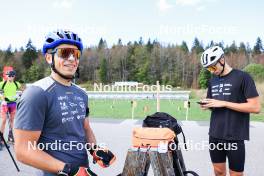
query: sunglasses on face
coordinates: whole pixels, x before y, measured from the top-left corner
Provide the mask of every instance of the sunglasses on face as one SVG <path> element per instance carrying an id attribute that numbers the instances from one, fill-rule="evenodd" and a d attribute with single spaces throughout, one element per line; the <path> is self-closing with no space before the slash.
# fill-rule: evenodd
<path id="1" fill-rule="evenodd" d="M 215 65 L 211 66 L 208 66 L 206 69 L 211 72 L 215 72 L 217 70 L 217 66 Z"/>
<path id="2" fill-rule="evenodd" d="M 63 58 L 61 59 L 67 60 L 69 59 L 71 55 L 75 58 L 78 59 L 80 59 L 81 53 L 82 52 L 78 49 L 72 48 L 58 48 L 54 49 L 51 53 L 51 54 L 55 54 L 56 53 L 58 57 Z"/>
<path id="3" fill-rule="evenodd" d="M 216 62 L 216 63 L 217 64 L 206 67 L 207 70 L 211 72 L 215 72 L 217 70 L 217 66 L 216 66 L 219 62 L 220 61 Z"/>
<path id="4" fill-rule="evenodd" d="M 6 75 L 9 77 L 15 77 L 15 75 Z"/>

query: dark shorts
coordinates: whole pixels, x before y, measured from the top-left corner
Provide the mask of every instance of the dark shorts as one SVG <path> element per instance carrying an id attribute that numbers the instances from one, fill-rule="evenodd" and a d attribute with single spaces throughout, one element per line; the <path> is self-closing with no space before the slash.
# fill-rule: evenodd
<path id="1" fill-rule="evenodd" d="M 8 111 L 11 115 L 11 113 L 16 112 L 16 102 L 9 102 L 5 105 L 1 105 L 1 112 L 3 113 L 7 113 Z"/>
<path id="2" fill-rule="evenodd" d="M 229 169 L 236 172 L 242 172 L 244 171 L 245 157 L 245 145 L 243 140 L 231 140 L 233 141 L 220 139 L 209 137 L 209 142 L 210 148 L 209 150 L 212 163 L 224 163 L 226 162 L 226 158 L 228 159 Z"/>

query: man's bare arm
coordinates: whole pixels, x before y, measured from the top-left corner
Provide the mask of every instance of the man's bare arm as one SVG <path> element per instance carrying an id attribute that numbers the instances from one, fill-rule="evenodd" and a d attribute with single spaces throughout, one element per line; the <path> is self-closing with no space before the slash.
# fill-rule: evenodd
<path id="1" fill-rule="evenodd" d="M 251 98 L 247 99 L 247 102 L 243 103 L 236 103 L 224 101 L 212 99 L 205 99 L 202 101 L 207 103 L 207 104 L 200 106 L 203 108 L 222 107 L 225 107 L 239 112 L 252 113 L 259 113 L 261 110 L 261 106 L 260 102 L 259 97 L 253 97 L 255 98 Z"/>
<path id="2" fill-rule="evenodd" d="M 87 142 L 91 144 L 96 144 L 96 140 L 93 130 L 92 130 L 90 125 L 89 118 L 85 118 L 84 123 L 84 127 L 86 135 Z"/>
<path id="3" fill-rule="evenodd" d="M 15 144 L 14 143 L 15 152 L 16 156 L 19 161 L 30 166 L 53 173 L 57 173 L 59 171 L 63 169 L 65 163 L 56 159 L 45 152 L 41 150 L 38 149 L 36 145 L 39 138 L 41 132 L 39 131 L 30 131 L 24 130 L 16 129 L 14 130 Z M 36 148 L 33 147 L 35 146 Z"/>

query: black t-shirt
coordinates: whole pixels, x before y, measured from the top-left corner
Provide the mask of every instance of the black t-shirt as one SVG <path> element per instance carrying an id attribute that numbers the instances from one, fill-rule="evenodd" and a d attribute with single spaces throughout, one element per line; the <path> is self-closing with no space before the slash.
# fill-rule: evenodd
<path id="1" fill-rule="evenodd" d="M 208 88 L 207 97 L 214 99 L 237 103 L 243 103 L 247 102 L 247 99 L 250 98 L 257 97 L 258 95 L 255 84 L 253 80 L 250 75 L 244 72 L 239 70 L 233 69 L 230 73 L 222 77 L 215 76 L 210 80 Z M 210 123 L 209 135 L 216 138 L 228 140 L 249 140 L 249 113 L 245 113 L 236 111 L 226 108 L 212 108 L 211 118 Z"/>

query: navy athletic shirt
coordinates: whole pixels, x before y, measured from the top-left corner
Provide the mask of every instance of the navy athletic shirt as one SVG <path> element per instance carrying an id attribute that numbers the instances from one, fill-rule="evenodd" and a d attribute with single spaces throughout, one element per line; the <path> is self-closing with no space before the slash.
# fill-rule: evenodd
<path id="1" fill-rule="evenodd" d="M 21 98 L 18 103 L 16 116 L 15 119 L 15 128 L 18 129 L 34 131 L 41 131 L 41 134 L 38 143 L 39 148 L 43 150 L 52 156 L 66 163 L 71 163 L 80 166 L 88 166 L 88 158 L 86 149 L 83 147 L 86 142 L 86 138 L 84 128 L 84 119 L 88 117 L 88 97 L 85 91 L 73 84 L 70 86 L 65 86 L 57 82 L 50 77 L 47 77 L 36 82 L 24 91 Z"/>

